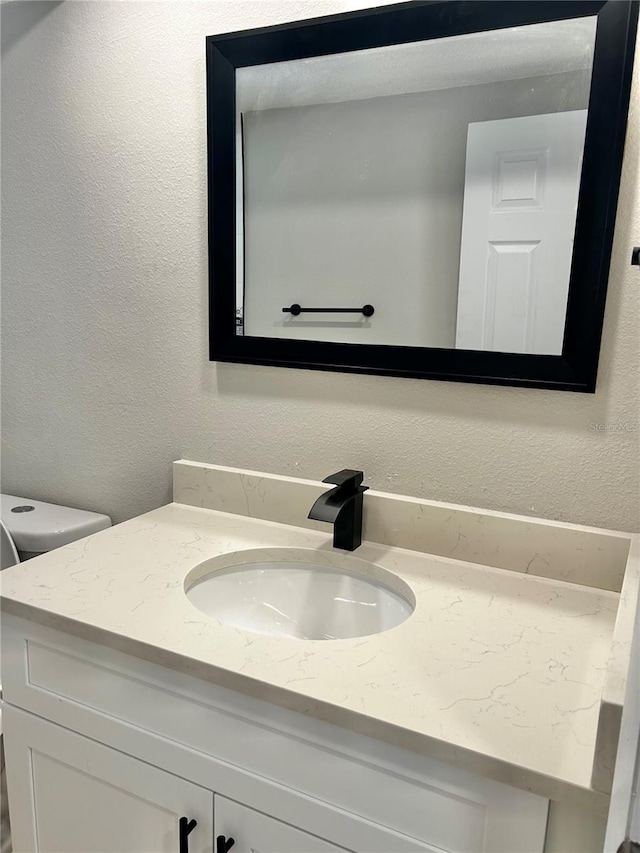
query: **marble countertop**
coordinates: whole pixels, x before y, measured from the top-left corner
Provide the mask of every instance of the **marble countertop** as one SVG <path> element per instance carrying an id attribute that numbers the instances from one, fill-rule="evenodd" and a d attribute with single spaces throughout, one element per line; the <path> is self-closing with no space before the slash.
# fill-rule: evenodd
<path id="1" fill-rule="evenodd" d="M 382 634 L 345 640 L 307 641 L 256 635 L 221 624 L 195 609 L 184 593 L 185 578 L 200 562 L 219 555 L 253 549 L 298 548 L 314 550 L 330 562 L 342 555 L 331 547 L 330 530 L 314 530 L 242 515 L 174 503 L 2 572 L 2 609 L 101 643 L 107 634 L 115 647 L 246 693 L 555 799 L 567 794 L 585 804 L 602 797 L 591 788 L 600 710 L 620 597 L 619 592 L 372 542 L 365 542 L 354 555 L 396 573 L 411 587 L 416 599 L 416 610 L 406 622 Z"/>

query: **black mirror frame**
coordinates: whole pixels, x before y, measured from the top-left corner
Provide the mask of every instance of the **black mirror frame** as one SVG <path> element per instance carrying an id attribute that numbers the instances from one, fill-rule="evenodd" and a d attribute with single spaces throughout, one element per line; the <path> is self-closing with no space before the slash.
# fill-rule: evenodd
<path id="1" fill-rule="evenodd" d="M 210 360 L 217 361 L 586 392 L 595 392 L 600 345 L 626 129 L 638 12 L 638 0 L 430 0 L 406 3 L 275 26 L 207 37 L 207 78 Z M 307 341 L 235 335 L 235 215 L 235 68 L 302 58 L 592 15 L 598 18 L 582 171 L 562 356 L 536 355 L 449 349 Z"/>

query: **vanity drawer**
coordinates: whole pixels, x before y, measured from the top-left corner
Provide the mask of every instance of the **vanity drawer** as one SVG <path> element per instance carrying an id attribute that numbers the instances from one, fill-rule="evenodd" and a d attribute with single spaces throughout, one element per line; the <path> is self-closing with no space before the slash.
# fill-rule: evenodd
<path id="1" fill-rule="evenodd" d="M 317 816 L 319 802 L 393 831 L 406 841 L 393 849 L 419 850 L 425 845 L 459 853 L 532 853 L 543 850 L 548 803 L 546 799 L 285 709 L 193 677 L 9 615 L 3 621 L 5 667 L 3 681 L 6 701 L 190 780 L 254 808 L 264 811 L 265 787 L 276 789 L 278 817 L 326 838 L 328 829 Z M 336 837 L 327 839 L 340 845 L 338 829 Z"/>

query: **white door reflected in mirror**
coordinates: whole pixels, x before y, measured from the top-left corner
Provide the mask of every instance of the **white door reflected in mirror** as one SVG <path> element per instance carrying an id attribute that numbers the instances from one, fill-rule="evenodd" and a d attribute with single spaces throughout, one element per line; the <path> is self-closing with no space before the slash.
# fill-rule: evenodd
<path id="1" fill-rule="evenodd" d="M 562 349 L 587 110 L 580 110 L 470 124 L 468 134 L 457 315 L 456 348 L 505 352 L 561 355 Z"/>

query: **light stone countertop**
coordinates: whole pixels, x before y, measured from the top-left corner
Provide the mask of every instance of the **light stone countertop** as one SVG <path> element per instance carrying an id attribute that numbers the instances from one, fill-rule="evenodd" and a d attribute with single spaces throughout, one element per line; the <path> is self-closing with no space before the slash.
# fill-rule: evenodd
<path id="1" fill-rule="evenodd" d="M 353 555 L 394 572 L 410 586 L 416 598 L 416 610 L 406 622 L 382 634 L 345 640 L 307 641 L 256 635 L 221 624 L 198 611 L 184 595 L 185 577 L 205 559 L 250 549 L 287 548 L 313 549 L 327 562 L 340 561 L 327 532 L 174 503 L 2 572 L 2 605 L 4 610 L 211 681 L 555 799 L 594 805 L 604 797 L 591 789 L 599 717 L 620 593 L 366 541 Z"/>

